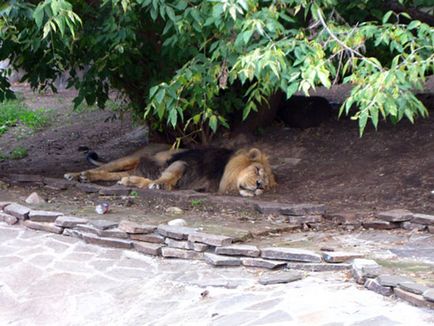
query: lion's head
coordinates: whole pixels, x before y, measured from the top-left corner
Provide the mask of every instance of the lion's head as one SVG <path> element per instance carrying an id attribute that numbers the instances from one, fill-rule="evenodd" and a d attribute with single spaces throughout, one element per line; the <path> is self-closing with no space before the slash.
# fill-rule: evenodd
<path id="1" fill-rule="evenodd" d="M 225 168 L 224 174 L 220 182 L 219 191 L 223 193 L 238 191 L 241 196 L 248 196 L 248 197 L 260 195 L 265 191 L 276 186 L 275 178 L 272 172 L 267 156 L 258 149 L 253 148 L 249 150 L 240 150 L 230 159 Z"/>

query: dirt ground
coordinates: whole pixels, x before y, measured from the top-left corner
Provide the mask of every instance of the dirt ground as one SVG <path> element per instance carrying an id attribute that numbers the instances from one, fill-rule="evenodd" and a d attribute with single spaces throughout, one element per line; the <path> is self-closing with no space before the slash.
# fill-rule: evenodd
<path id="1" fill-rule="evenodd" d="M 405 120 L 395 126 L 383 122 L 376 131 L 369 127 L 363 137 L 359 139 L 357 123 L 348 119 L 332 119 L 317 127 L 303 130 L 287 128 L 277 123 L 264 131 L 261 136 L 249 137 L 228 141 L 225 145 L 255 146 L 261 148 L 269 155 L 279 183 L 276 191 L 265 195 L 260 199 L 294 203 L 309 202 L 326 204 L 329 209 L 339 211 L 373 210 L 391 208 L 407 208 L 420 213 L 434 213 L 434 118 L 432 113 L 434 109 L 433 96 L 424 98 L 432 112 L 428 119 L 418 119 L 414 125 Z M 33 174 L 48 177 L 62 177 L 65 172 L 79 171 L 90 167 L 78 150 L 79 146 L 86 146 L 96 151 L 105 159 L 109 160 L 125 155 L 143 144 L 145 140 L 139 133 L 129 117 L 113 120 L 113 111 L 72 112 L 72 101 L 75 92 L 63 91 L 56 95 L 31 93 L 27 88 L 22 87 L 17 90 L 22 93 L 28 106 L 53 110 L 53 121 L 49 127 L 30 136 L 22 136 L 18 128 L 14 128 L 0 138 L 0 153 L 6 153 L 16 146 L 26 147 L 29 155 L 21 160 L 8 160 L 0 162 L 0 176 L 11 174 Z"/>

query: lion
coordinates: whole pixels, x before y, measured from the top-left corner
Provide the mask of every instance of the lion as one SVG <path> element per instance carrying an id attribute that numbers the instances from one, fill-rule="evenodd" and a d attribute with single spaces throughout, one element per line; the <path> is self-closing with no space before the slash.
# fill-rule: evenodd
<path id="1" fill-rule="evenodd" d="M 167 145 L 153 144 L 145 147 L 132 154 L 105 164 L 98 160 L 95 153 L 87 159 L 99 167 L 76 173 L 67 173 L 63 176 L 69 180 L 78 180 L 82 182 L 107 181 L 116 181 L 123 186 L 142 188 L 171 190 L 176 189 L 188 189 L 205 192 L 216 192 L 222 194 L 238 193 L 244 197 L 251 197 L 260 195 L 265 191 L 274 188 L 277 184 L 267 156 L 257 148 L 234 150 L 223 148 L 186 149 L 167 149 Z"/>

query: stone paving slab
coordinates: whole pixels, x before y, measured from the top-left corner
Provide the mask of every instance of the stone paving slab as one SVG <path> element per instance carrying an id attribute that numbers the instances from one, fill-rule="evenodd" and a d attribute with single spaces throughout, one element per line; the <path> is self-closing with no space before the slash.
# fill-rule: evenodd
<path id="1" fill-rule="evenodd" d="M 8 205 L 3 209 L 5 213 L 16 217 L 21 220 L 27 219 L 29 214 L 30 210 L 29 208 L 19 204 L 15 203 L 12 203 Z"/>
<path id="2" fill-rule="evenodd" d="M 45 222 L 54 223 L 58 217 L 63 215 L 63 213 L 59 212 L 46 211 L 36 210 L 31 210 L 28 215 L 28 218 L 33 221 L 38 222 Z"/>
<path id="3" fill-rule="evenodd" d="M 135 251 L 94 246 L 73 238 L 38 232 L 0 222 L 0 325 L 80 325 L 250 325 L 261 322 L 265 325 L 286 325 L 290 326 L 309 325 L 364 325 L 394 324 L 426 326 L 434 323 L 432 311 L 416 308 L 403 301 L 385 298 L 373 292 L 365 290 L 351 282 L 342 282 L 343 276 L 340 272 L 310 275 L 294 283 L 263 286 L 258 283 L 261 270 L 242 268 L 214 268 L 200 261 L 164 260 L 160 258 L 143 255 Z M 53 251 L 52 246 L 63 244 L 62 251 Z"/>
<path id="4" fill-rule="evenodd" d="M 63 232 L 63 228 L 57 226 L 52 223 L 36 222 L 29 220 L 25 220 L 23 223 L 27 228 L 48 232 L 59 234 Z"/>
<path id="5" fill-rule="evenodd" d="M 294 248 L 284 248 L 270 247 L 261 249 L 261 258 L 272 259 L 293 261 L 309 262 L 318 263 L 322 261 L 321 255 L 315 253 L 309 250 Z"/>
<path id="6" fill-rule="evenodd" d="M 62 227 L 68 228 L 72 228 L 80 224 L 85 224 L 89 221 L 87 219 L 79 217 L 71 216 L 58 216 L 55 221 L 55 225 Z"/>
<path id="7" fill-rule="evenodd" d="M 215 249 L 215 253 L 221 255 L 240 256 L 255 257 L 259 257 L 260 255 L 260 251 L 256 246 L 250 245 L 243 245 L 235 244 L 230 246 L 218 247 Z"/>

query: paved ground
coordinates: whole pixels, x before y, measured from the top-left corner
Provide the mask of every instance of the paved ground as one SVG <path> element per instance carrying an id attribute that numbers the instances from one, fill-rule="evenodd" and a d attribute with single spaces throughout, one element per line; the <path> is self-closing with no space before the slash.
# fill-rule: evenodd
<path id="1" fill-rule="evenodd" d="M 0 223 L 0 325 L 226 325 L 429 325 L 434 324 L 434 312 L 413 307 L 403 302 L 381 296 L 363 289 L 352 282 L 344 282 L 345 275 L 325 273 L 308 275 L 305 279 L 290 284 L 262 286 L 257 281 L 262 270 L 239 268 L 212 268 L 202 262 L 174 260 L 164 260 L 141 255 L 131 251 L 102 248 L 85 244 L 77 239 L 37 232 Z M 205 290 L 208 295 L 201 295 Z"/>

